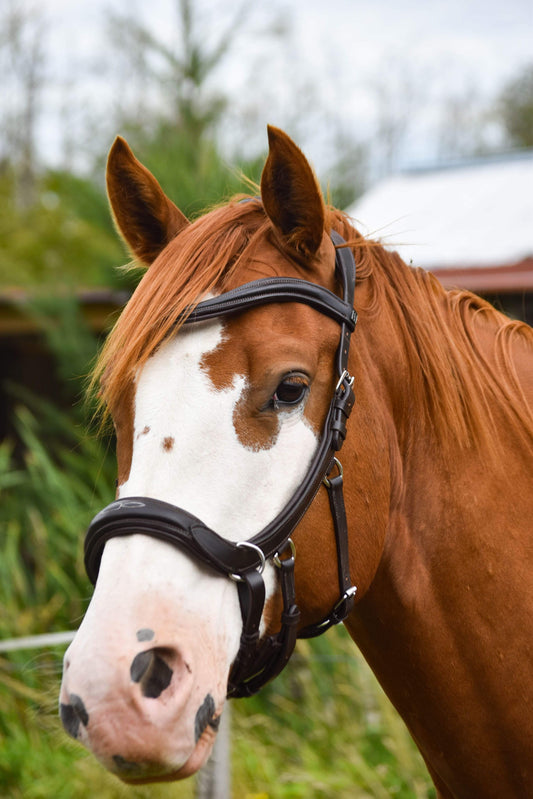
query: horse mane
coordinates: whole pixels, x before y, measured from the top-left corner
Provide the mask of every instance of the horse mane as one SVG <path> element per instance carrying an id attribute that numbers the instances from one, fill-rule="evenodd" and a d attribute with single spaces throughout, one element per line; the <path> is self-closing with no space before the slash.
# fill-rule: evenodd
<path id="1" fill-rule="evenodd" d="M 354 251 L 358 281 L 368 281 L 370 301 L 367 308 L 357 310 L 371 316 L 386 305 L 390 308 L 399 327 L 410 376 L 409 390 L 411 406 L 421 408 L 426 427 L 441 445 L 454 442 L 467 447 L 480 440 L 489 443 L 493 420 L 492 406 L 495 400 L 504 409 L 510 421 L 529 442 L 533 441 L 533 414 L 522 391 L 513 360 L 512 349 L 516 339 L 523 339 L 533 350 L 533 330 L 524 323 L 511 321 L 485 301 L 466 291 L 445 291 L 435 278 L 424 270 L 408 267 L 396 253 L 387 251 L 378 242 L 363 238 L 343 213 L 331 207 L 326 207 L 326 229 L 336 229 Z M 265 236 L 276 246 L 281 247 L 261 203 L 248 196 L 240 195 L 196 220 L 163 250 L 146 272 L 107 340 L 95 366 L 91 382 L 92 389 L 100 386 L 100 407 L 113 409 L 139 369 L 206 294 L 220 292 Z M 481 319 L 494 328 L 495 358 L 489 359 L 479 343 L 476 326 Z"/>
<path id="2" fill-rule="evenodd" d="M 533 410 L 526 396 L 517 371 L 516 361 L 519 347 L 529 351 L 529 357 L 533 359 L 533 329 L 526 323 L 509 319 L 485 300 L 468 291 L 459 289 L 445 290 L 435 277 L 424 269 L 407 266 L 397 253 L 386 250 L 375 241 L 373 247 L 356 232 L 345 217 L 340 223 L 342 235 L 354 244 L 357 263 L 363 266 L 361 278 L 370 280 L 370 300 L 367 309 L 357 308 L 358 312 L 366 312 L 370 317 L 386 305 L 391 311 L 402 338 L 402 349 L 408 365 L 409 383 L 406 387 L 410 410 L 420 408 L 423 414 L 405 413 L 415 433 L 422 422 L 434 442 L 445 450 L 483 445 L 488 455 L 497 457 L 500 453 L 495 411 L 502 413 L 519 438 L 530 448 L 533 442 Z M 483 330 L 491 332 L 492 352 L 482 341 Z"/>

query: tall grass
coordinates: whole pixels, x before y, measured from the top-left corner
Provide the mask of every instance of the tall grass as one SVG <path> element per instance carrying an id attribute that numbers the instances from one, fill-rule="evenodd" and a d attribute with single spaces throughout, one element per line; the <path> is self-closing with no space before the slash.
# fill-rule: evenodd
<path id="1" fill-rule="evenodd" d="M 233 796 L 246 799 L 340 799 L 393 797 L 423 799 L 434 796 L 423 765 L 407 733 L 343 629 L 334 629 L 318 640 L 301 642 L 286 671 L 256 697 L 232 704 L 232 754 Z M 15 458 L 12 445 L 0 444 L 0 638 L 77 628 L 92 592 L 82 564 L 82 533 L 93 514 L 112 499 L 115 472 L 114 457 L 107 444 L 85 435 L 81 426 L 42 401 L 28 400 L 17 409 L 17 425 L 23 455 Z M 62 650 L 58 647 L 42 651 L 19 652 L 0 657 L 0 797 L 8 799 L 72 799 L 94 795 L 106 799 L 128 797 L 188 799 L 194 795 L 194 782 L 128 789 L 107 773 L 85 751 L 62 733 L 56 712 Z"/>

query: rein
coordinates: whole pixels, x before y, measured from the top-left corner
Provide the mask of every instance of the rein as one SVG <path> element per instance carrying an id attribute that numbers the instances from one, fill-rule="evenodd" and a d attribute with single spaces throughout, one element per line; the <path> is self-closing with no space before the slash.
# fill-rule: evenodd
<path id="1" fill-rule="evenodd" d="M 183 321 L 187 324 L 241 312 L 267 303 L 296 302 L 307 304 L 338 322 L 341 328 L 340 341 L 336 356 L 337 382 L 327 415 L 319 445 L 304 479 L 284 508 L 266 527 L 250 539 L 234 543 L 223 538 L 192 514 L 171 504 L 147 497 L 130 497 L 114 501 L 92 519 L 85 538 L 85 567 L 90 580 L 95 584 L 105 543 L 112 537 L 141 533 L 171 543 L 237 584 L 243 624 L 239 650 L 229 677 L 227 697 L 251 696 L 280 672 L 289 660 L 297 639 L 317 636 L 333 625 L 343 621 L 352 610 L 356 591 L 350 576 L 348 550 L 348 533 L 343 493 L 342 467 L 335 456 L 346 436 L 346 424 L 354 404 L 353 380 L 347 369 L 350 339 L 358 317 L 353 307 L 356 275 L 355 261 L 351 249 L 342 247 L 344 239 L 333 230 L 330 237 L 336 247 L 335 270 L 343 289 L 342 299 L 327 289 L 305 280 L 288 278 L 266 278 L 247 283 L 218 297 L 200 302 Z M 340 597 L 330 613 L 320 622 L 298 630 L 300 612 L 296 604 L 294 574 L 295 548 L 290 536 L 310 506 L 322 483 L 328 492 L 336 540 Z M 260 641 L 260 625 L 265 599 L 265 589 L 262 573 L 269 558 L 279 571 L 283 607 L 280 630 Z"/>

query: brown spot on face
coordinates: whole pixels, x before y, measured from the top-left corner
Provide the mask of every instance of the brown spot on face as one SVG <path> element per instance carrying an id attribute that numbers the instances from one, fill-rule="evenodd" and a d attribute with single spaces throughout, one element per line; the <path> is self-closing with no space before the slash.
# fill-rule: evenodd
<path id="1" fill-rule="evenodd" d="M 239 440 L 243 446 L 254 451 L 271 449 L 276 443 L 286 412 L 274 410 L 272 399 L 280 383 L 287 374 L 296 372 L 307 376 L 305 383 L 312 387 L 303 412 L 307 422 L 316 433 L 320 432 L 331 395 L 335 375 L 332 356 L 337 345 L 339 334 L 338 325 L 305 304 L 264 305 L 225 322 L 224 338 L 217 348 L 204 355 L 201 365 L 216 390 L 222 391 L 232 386 L 236 375 L 245 375 L 246 385 L 233 411 L 233 426 Z"/>
<path id="2" fill-rule="evenodd" d="M 162 445 L 163 449 L 167 452 L 169 452 L 173 449 L 174 443 L 174 438 L 172 437 L 165 437 L 163 440 Z"/>
<path id="3" fill-rule="evenodd" d="M 116 407 L 110 409 L 112 415 L 115 428 L 117 444 L 117 456 L 118 472 L 117 489 L 128 479 L 130 470 L 133 450 L 134 434 L 134 387 L 132 383 L 121 393 L 120 402 Z"/>
<path id="4" fill-rule="evenodd" d="M 137 434 L 137 438 L 138 440 L 141 436 L 146 435 L 150 432 L 150 426 L 145 426 L 142 431 L 141 431 Z"/>
<path id="5" fill-rule="evenodd" d="M 279 433 L 281 416 L 269 407 L 280 381 L 290 372 L 299 372 L 308 376 L 311 390 L 304 412 L 307 421 L 318 434 L 321 429 L 334 382 L 333 356 L 338 345 L 339 328 L 336 323 L 304 304 L 297 303 L 275 304 L 258 307 L 230 318 L 223 318 L 224 336 L 216 348 L 204 355 L 201 365 L 216 390 L 222 391 L 231 387 L 237 374 L 246 378 L 246 387 L 234 409 L 232 424 L 242 445 L 253 450 L 270 449 L 276 442 Z M 294 261 L 281 250 L 268 244 L 258 247 L 249 262 L 239 270 L 239 274 L 225 284 L 224 289 L 229 290 L 244 282 L 262 277 L 276 275 L 315 280 L 331 291 L 335 291 L 334 250 L 330 237 L 324 233 L 322 244 L 312 262 L 303 265 Z"/>
<path id="6" fill-rule="evenodd" d="M 279 433 L 280 425 L 279 418 L 275 412 L 264 412 L 259 414 L 255 412 L 254 392 L 248 388 L 244 390 L 239 401 L 235 404 L 233 415 L 233 426 L 242 445 L 248 449 L 255 451 L 272 448 L 275 444 Z"/>

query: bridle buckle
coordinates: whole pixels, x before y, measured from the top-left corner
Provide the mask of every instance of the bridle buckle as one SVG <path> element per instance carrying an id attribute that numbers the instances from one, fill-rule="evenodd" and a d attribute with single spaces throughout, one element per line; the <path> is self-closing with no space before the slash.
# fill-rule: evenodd
<path id="1" fill-rule="evenodd" d="M 356 377 L 350 375 L 347 369 L 344 369 L 339 379 L 335 388 L 335 393 L 339 391 L 339 390 L 343 385 L 347 388 L 352 388 Z"/>
<path id="2" fill-rule="evenodd" d="M 355 596 L 357 591 L 357 587 L 353 585 L 345 591 L 334 607 L 331 614 L 331 621 L 334 625 L 342 622 L 349 614 L 353 608 Z"/>
<path id="3" fill-rule="evenodd" d="M 236 543 L 237 548 L 248 548 L 254 551 L 259 555 L 260 561 L 259 565 L 256 567 L 256 571 L 261 575 L 265 569 L 266 559 L 264 554 L 260 547 L 249 541 L 241 541 Z M 239 573 L 228 573 L 228 577 L 235 582 L 243 582 L 246 580 Z"/>
<path id="4" fill-rule="evenodd" d="M 274 564 L 278 568 L 282 568 L 284 563 L 285 564 L 291 561 L 294 565 L 296 550 L 293 540 L 290 537 L 285 544 L 284 551 L 288 546 L 290 549 L 290 554 L 287 558 L 281 559 L 280 556 L 282 550 L 278 551 L 274 554 L 272 559 Z"/>

